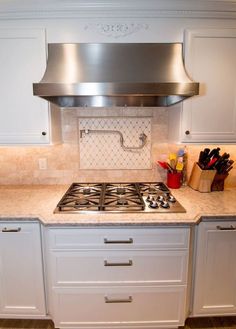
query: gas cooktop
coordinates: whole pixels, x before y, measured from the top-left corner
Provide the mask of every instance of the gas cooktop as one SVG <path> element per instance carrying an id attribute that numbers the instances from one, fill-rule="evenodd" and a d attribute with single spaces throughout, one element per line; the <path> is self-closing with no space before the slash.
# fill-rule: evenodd
<path id="1" fill-rule="evenodd" d="M 54 213 L 69 213 L 92 212 L 149 212 L 172 213 L 187 212 L 171 193 L 167 186 L 161 182 L 146 182 L 144 183 L 74 183 L 71 185 L 57 205 Z"/>

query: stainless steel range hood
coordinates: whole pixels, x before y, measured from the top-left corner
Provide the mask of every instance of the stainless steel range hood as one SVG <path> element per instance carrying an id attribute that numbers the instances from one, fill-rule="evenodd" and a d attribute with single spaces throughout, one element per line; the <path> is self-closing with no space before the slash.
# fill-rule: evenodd
<path id="1" fill-rule="evenodd" d="M 160 106 L 168 106 L 180 102 L 186 98 L 198 94 L 199 84 L 192 81 L 188 76 L 183 65 L 182 43 L 144 43 L 140 44 L 136 43 L 130 44 L 113 43 L 99 44 L 49 44 L 48 49 L 48 61 L 46 71 L 41 81 L 33 84 L 34 95 L 39 96 L 61 107 L 86 107 L 139 106 L 151 107 Z"/>

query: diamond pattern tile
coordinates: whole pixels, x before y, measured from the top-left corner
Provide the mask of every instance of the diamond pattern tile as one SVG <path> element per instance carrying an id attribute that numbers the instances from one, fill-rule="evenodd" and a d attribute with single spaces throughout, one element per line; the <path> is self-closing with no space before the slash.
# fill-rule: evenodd
<path id="1" fill-rule="evenodd" d="M 140 145 L 139 135 L 144 132 L 147 136 L 147 143 L 142 150 L 131 151 L 123 150 L 120 144 L 120 137 L 118 134 L 102 132 L 97 133 L 83 134 L 83 136 L 79 138 L 80 156 L 80 168 L 83 169 L 151 169 L 151 118 L 125 118 L 83 118 L 79 119 L 79 130 L 89 129 L 90 130 L 118 130 L 123 134 L 124 140 L 124 145 L 129 147 L 138 146 Z"/>

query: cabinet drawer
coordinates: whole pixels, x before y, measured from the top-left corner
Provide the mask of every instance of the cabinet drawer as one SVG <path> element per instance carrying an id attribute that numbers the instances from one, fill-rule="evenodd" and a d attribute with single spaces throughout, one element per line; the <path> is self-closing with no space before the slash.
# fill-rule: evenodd
<path id="1" fill-rule="evenodd" d="M 158 228 L 117 228 L 101 229 L 97 228 L 85 229 L 72 228 L 54 229 L 49 229 L 48 232 L 49 247 L 52 249 L 126 249 L 131 249 L 135 248 L 148 249 L 152 248 L 159 249 L 169 249 L 188 248 L 189 234 L 189 228 L 165 228 L 162 227 Z"/>
<path id="2" fill-rule="evenodd" d="M 38 222 L 23 222 L 18 221 L 18 222 L 11 221 L 7 221 L 5 222 L 1 222 L 0 225 L 0 234 L 3 238 L 5 235 L 6 239 L 10 239 L 10 237 L 17 236 L 17 235 L 24 234 L 32 232 L 37 232 L 37 234 L 40 234 L 40 226 Z"/>
<path id="3" fill-rule="evenodd" d="M 147 251 L 143 250 L 137 251 L 133 250 L 127 251 L 118 250 L 114 251 L 97 251 L 85 250 L 83 251 L 63 251 L 52 252 L 51 258 L 52 276 L 54 285 L 62 286 L 63 285 L 94 284 L 124 283 L 129 282 L 135 283 L 144 281 L 161 284 L 182 284 L 186 282 L 187 264 L 187 250 L 159 250 L 155 251 L 151 250 Z"/>
<path id="4" fill-rule="evenodd" d="M 73 327 L 91 327 L 95 325 L 104 327 L 121 323 L 129 325 L 138 324 L 144 326 L 150 324 L 156 324 L 156 326 L 176 326 L 183 325 L 184 319 L 183 319 L 185 300 L 185 287 L 181 286 L 161 287 L 128 287 L 91 288 L 63 289 L 55 289 L 53 293 L 53 297 L 55 304 L 53 319 L 56 327 L 64 328 Z"/>
<path id="5" fill-rule="evenodd" d="M 224 234 L 228 234 L 230 232 L 236 234 L 236 219 L 235 221 L 231 221 L 225 220 L 227 221 L 221 221 L 223 220 L 218 221 L 214 220 L 216 221 L 203 221 L 202 220 L 201 225 L 198 226 L 198 231 L 201 232 L 216 232 Z"/>

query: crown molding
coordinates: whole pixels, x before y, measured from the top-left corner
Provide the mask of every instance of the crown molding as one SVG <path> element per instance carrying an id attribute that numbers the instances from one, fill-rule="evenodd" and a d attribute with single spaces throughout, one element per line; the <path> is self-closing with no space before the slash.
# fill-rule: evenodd
<path id="1" fill-rule="evenodd" d="M 236 0 L 149 0 L 74 0 L 25 0 L 21 0 L 19 5 L 19 0 L 1 0 L 0 5 L 0 19 L 26 19 L 71 18 L 100 18 L 121 17 L 128 18 L 137 17 L 141 18 L 154 17 L 205 18 L 215 18 L 236 19 Z"/>

